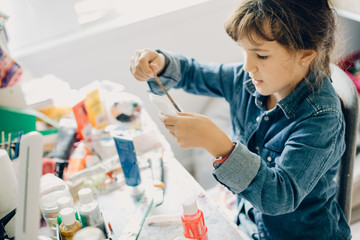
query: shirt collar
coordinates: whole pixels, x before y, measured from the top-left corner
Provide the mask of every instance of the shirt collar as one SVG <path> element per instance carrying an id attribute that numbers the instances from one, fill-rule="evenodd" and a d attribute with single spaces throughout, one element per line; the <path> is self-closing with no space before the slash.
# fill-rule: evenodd
<path id="1" fill-rule="evenodd" d="M 295 112 L 297 108 L 305 99 L 311 92 L 316 91 L 316 88 L 312 87 L 315 81 L 315 78 L 313 74 L 311 74 L 305 79 L 301 80 L 295 89 L 287 96 L 278 103 L 277 102 L 277 106 L 283 111 L 285 116 L 289 119 L 295 116 Z M 250 78 L 243 83 L 248 92 L 255 97 L 255 104 L 260 108 L 266 110 L 266 98 L 268 97 L 262 95 L 257 92 L 255 87 Z"/>

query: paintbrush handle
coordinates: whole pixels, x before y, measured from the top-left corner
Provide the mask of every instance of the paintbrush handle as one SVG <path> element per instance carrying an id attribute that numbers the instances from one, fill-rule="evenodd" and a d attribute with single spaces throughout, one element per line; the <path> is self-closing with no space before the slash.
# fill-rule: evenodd
<path id="1" fill-rule="evenodd" d="M 181 112 L 180 108 L 177 105 L 172 98 L 168 93 L 164 86 L 163 85 L 160 81 L 155 72 L 154 70 L 154 77 L 156 80 L 158 84 L 161 88 L 163 91 L 167 96 L 171 102 L 178 112 Z"/>

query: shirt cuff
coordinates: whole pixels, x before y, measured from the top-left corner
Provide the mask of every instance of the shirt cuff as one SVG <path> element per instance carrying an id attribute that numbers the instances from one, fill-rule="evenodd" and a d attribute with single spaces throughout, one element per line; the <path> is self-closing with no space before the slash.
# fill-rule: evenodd
<path id="1" fill-rule="evenodd" d="M 260 167 L 261 161 L 259 156 L 251 152 L 242 144 L 238 143 L 234 149 L 232 153 L 224 163 L 219 167 L 213 170 L 213 175 L 216 179 L 218 181 L 225 186 L 234 193 L 238 194 L 245 190 L 250 184 L 254 178 L 257 174 Z"/>
<path id="2" fill-rule="evenodd" d="M 213 161 L 213 167 L 216 168 L 220 167 L 229 157 L 233 151 L 236 145 L 236 142 L 233 142 L 233 144 L 232 148 L 228 153 L 223 156 L 215 158 Z"/>
<path id="3" fill-rule="evenodd" d="M 158 76 L 165 88 L 168 90 L 176 85 L 180 82 L 181 78 L 181 68 L 179 59 L 171 54 L 160 50 L 155 50 L 159 53 L 164 55 L 165 57 L 165 66 L 163 71 Z M 151 92 L 156 93 L 154 94 L 162 95 L 164 94 L 160 86 L 159 86 L 154 78 L 152 78 L 147 81 Z"/>

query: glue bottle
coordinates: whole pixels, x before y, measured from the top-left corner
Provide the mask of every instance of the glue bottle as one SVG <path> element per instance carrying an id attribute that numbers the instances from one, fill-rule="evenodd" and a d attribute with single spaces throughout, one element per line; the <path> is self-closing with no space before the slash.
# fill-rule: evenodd
<path id="1" fill-rule="evenodd" d="M 183 214 L 181 215 L 181 219 L 183 223 L 184 235 L 187 238 L 201 240 L 206 240 L 208 239 L 207 234 L 207 228 L 205 225 L 203 213 L 202 211 L 198 209 L 197 203 L 195 199 L 193 198 L 187 198 L 182 202 L 183 210 Z"/>
<path id="2" fill-rule="evenodd" d="M 81 225 L 80 222 L 75 219 L 75 214 L 73 208 L 65 208 L 60 211 L 62 222 L 60 225 L 59 229 L 61 237 L 62 240 L 72 240 L 75 233 L 81 229 Z"/>
<path id="3" fill-rule="evenodd" d="M 57 215 L 57 219 L 59 226 L 62 222 L 62 220 L 60 215 L 60 211 L 65 208 L 73 208 L 74 205 L 73 202 L 72 198 L 68 196 L 63 196 L 58 199 L 57 202 L 59 209 L 59 214 Z M 80 223 L 80 219 L 77 211 L 75 211 L 75 217 Z"/>
<path id="4" fill-rule="evenodd" d="M 96 227 L 103 231 L 104 234 L 106 234 L 105 223 L 104 225 L 104 220 L 100 211 L 98 203 L 94 200 L 92 192 L 93 191 L 89 188 L 82 188 L 78 193 L 79 198 L 80 202 L 79 209 L 80 217 L 83 227 L 92 226 L 92 227 Z"/>

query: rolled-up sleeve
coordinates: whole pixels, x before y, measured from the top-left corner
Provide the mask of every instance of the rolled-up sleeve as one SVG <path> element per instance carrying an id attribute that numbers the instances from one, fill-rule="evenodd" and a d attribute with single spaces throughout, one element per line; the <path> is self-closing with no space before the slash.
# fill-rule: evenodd
<path id="1" fill-rule="evenodd" d="M 266 164 L 266 160 L 260 159 L 260 156 L 251 153 L 244 145 L 238 144 L 239 145 L 225 162 L 218 168 L 213 171 L 214 177 L 233 192 L 244 198 L 250 202 L 258 209 L 264 213 L 270 215 L 276 215 L 283 214 L 295 211 L 304 198 L 314 189 L 320 179 L 324 177 L 325 173 L 336 166 L 345 148 L 343 131 L 344 125 L 341 117 L 335 112 L 329 111 L 307 119 L 298 123 L 294 128 L 287 141 L 283 150 L 278 158 L 276 158 L 274 167 L 270 167 Z M 322 180 L 331 182 L 334 179 L 330 179 Z M 334 151 L 336 147 L 338 151 Z"/>
<path id="2" fill-rule="evenodd" d="M 213 171 L 213 176 L 221 183 L 233 192 L 237 194 L 245 190 L 249 185 L 256 175 L 259 169 L 261 160 L 259 156 L 250 152 L 245 146 L 239 143 L 234 149 L 232 153 L 226 161 L 218 168 Z"/>

